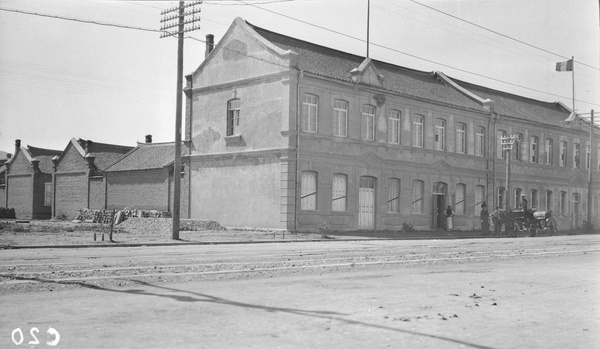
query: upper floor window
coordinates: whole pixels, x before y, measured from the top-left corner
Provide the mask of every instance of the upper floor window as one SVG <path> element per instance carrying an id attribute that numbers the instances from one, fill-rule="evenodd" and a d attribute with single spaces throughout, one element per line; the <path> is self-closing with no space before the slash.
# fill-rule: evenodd
<path id="1" fill-rule="evenodd" d="M 374 140 L 375 130 L 375 107 L 368 105 L 364 105 L 362 109 L 362 138 L 366 140 Z"/>
<path id="2" fill-rule="evenodd" d="M 437 119 L 435 125 L 435 137 L 434 142 L 436 151 L 437 150 L 445 150 L 445 120 L 441 119 Z"/>
<path id="3" fill-rule="evenodd" d="M 484 156 L 485 146 L 485 129 L 482 127 L 477 127 L 475 133 L 475 155 L 478 156 Z"/>
<path id="4" fill-rule="evenodd" d="M 412 213 L 423 213 L 423 209 L 424 205 L 423 201 L 424 199 L 424 182 L 419 180 L 414 180 L 413 182 L 413 186 L 412 209 Z"/>
<path id="5" fill-rule="evenodd" d="M 538 137 L 536 136 L 532 136 L 530 139 L 530 162 L 533 163 L 537 163 L 538 161 Z"/>
<path id="6" fill-rule="evenodd" d="M 566 166 L 567 158 L 567 143 L 566 141 L 562 141 L 560 142 L 559 159 L 559 166 L 564 167 Z"/>
<path id="7" fill-rule="evenodd" d="M 413 139 L 413 146 L 422 148 L 423 146 L 423 135 L 424 117 L 419 115 L 416 115 L 415 117 L 414 115 L 412 135 Z"/>
<path id="8" fill-rule="evenodd" d="M 235 99 L 228 102 L 227 123 L 227 136 L 236 135 L 240 134 L 240 128 L 239 130 L 240 122 L 240 113 L 241 103 L 239 99 Z"/>
<path id="9" fill-rule="evenodd" d="M 388 181 L 388 212 L 399 213 L 400 211 L 400 179 L 396 178 L 389 178 Z"/>
<path id="10" fill-rule="evenodd" d="M 591 165 L 591 148 L 589 144 L 587 144 L 586 147 L 586 169 L 590 169 Z"/>
<path id="11" fill-rule="evenodd" d="M 523 134 L 519 133 L 514 134 L 516 137 L 515 142 L 513 145 L 513 149 L 514 159 L 517 160 L 522 161 L 523 159 L 523 152 L 522 148 L 523 144 Z"/>
<path id="12" fill-rule="evenodd" d="M 575 168 L 579 168 L 580 166 L 580 144 L 578 143 L 574 143 L 573 152 L 573 167 Z"/>
<path id="13" fill-rule="evenodd" d="M 388 142 L 392 144 L 400 144 L 400 126 L 401 112 L 394 110 L 389 111 L 388 128 Z"/>
<path id="14" fill-rule="evenodd" d="M 345 137 L 347 136 L 348 106 L 348 102 L 341 100 L 334 100 L 333 131 L 334 136 Z"/>
<path id="15" fill-rule="evenodd" d="M 466 124 L 462 123 L 458 123 L 456 131 L 456 149 L 457 153 L 466 153 Z"/>
<path id="16" fill-rule="evenodd" d="M 466 191 L 466 185 L 464 184 L 457 184 L 456 189 L 456 200 L 454 208 L 456 214 L 459 215 L 463 215 L 465 214 L 465 210 L 466 204 L 465 205 Z"/>
<path id="17" fill-rule="evenodd" d="M 314 95 L 306 94 L 303 97 L 302 125 L 302 131 L 315 133 L 317 131 L 318 109 L 318 97 Z"/>
<path id="18" fill-rule="evenodd" d="M 497 143 L 496 141 L 497 146 L 496 153 L 496 157 L 500 159 L 505 159 L 506 157 L 506 152 L 504 149 L 503 143 L 503 139 L 507 137 L 507 132 L 503 130 L 498 130 L 497 133 Z"/>
<path id="19" fill-rule="evenodd" d="M 347 193 L 347 176 L 343 174 L 333 174 L 332 195 L 332 211 L 346 211 Z"/>
<path id="20" fill-rule="evenodd" d="M 312 171 L 303 171 L 301 181 L 301 210 L 316 210 L 317 206 L 317 173 Z"/>
<path id="21" fill-rule="evenodd" d="M 548 138 L 546 139 L 545 140 L 545 164 L 550 165 L 554 164 L 553 163 L 553 140 Z"/>

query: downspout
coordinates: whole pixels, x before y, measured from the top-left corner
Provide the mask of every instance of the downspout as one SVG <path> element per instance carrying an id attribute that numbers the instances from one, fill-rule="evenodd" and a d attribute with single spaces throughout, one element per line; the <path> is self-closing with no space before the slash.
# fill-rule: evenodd
<path id="1" fill-rule="evenodd" d="M 186 87 L 184 90 L 186 97 L 187 109 L 186 107 L 187 119 L 186 142 L 185 142 L 187 149 L 187 168 L 185 172 L 187 176 L 187 187 L 188 185 L 187 194 L 187 218 L 190 219 L 191 217 L 191 188 L 191 156 L 192 136 L 191 138 L 192 130 L 193 102 L 193 74 L 186 76 Z M 206 56 L 211 52 L 207 50 Z M 207 37 L 207 46 L 208 44 L 208 37 L 210 34 Z M 212 47 L 210 49 L 212 52 Z"/>
<path id="2" fill-rule="evenodd" d="M 294 232 L 298 231 L 298 206 L 301 202 L 298 200 L 299 196 L 299 187 L 300 165 L 300 114 L 301 116 L 300 107 L 300 83 L 303 76 L 303 70 L 299 68 L 298 73 L 296 97 L 297 98 L 296 119 L 296 160 L 295 183 L 295 189 L 294 222 Z"/>

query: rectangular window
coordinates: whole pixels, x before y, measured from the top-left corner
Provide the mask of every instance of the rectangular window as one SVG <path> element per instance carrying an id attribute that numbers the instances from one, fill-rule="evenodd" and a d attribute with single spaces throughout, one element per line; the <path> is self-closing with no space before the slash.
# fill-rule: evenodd
<path id="1" fill-rule="evenodd" d="M 302 131 L 314 133 L 317 132 L 318 104 L 318 98 L 317 96 L 305 94 L 303 101 L 302 127 Z"/>
<path id="2" fill-rule="evenodd" d="M 586 169 L 590 169 L 591 165 L 591 148 L 589 144 L 587 144 L 586 147 Z"/>
<path id="3" fill-rule="evenodd" d="M 522 189 L 518 188 L 514 189 L 514 208 L 517 209 L 519 208 L 521 200 Z"/>
<path id="4" fill-rule="evenodd" d="M 533 163 L 537 163 L 538 159 L 538 137 L 536 136 L 532 136 L 530 139 L 530 162 Z"/>
<path id="5" fill-rule="evenodd" d="M 475 135 L 475 155 L 478 156 L 484 156 L 485 146 L 485 129 L 482 127 L 477 127 Z"/>
<path id="6" fill-rule="evenodd" d="M 497 190 L 497 206 L 500 206 L 503 210 L 505 207 L 505 201 L 506 203 L 505 196 L 505 188 L 501 187 L 498 187 Z"/>
<path id="7" fill-rule="evenodd" d="M 332 211 L 341 212 L 346 211 L 347 189 L 347 176 L 343 174 L 333 174 L 332 197 Z"/>
<path id="8" fill-rule="evenodd" d="M 423 130 L 424 120 L 423 116 L 417 115 L 414 117 L 413 126 L 413 146 L 423 148 Z"/>
<path id="9" fill-rule="evenodd" d="M 445 120 L 439 119 L 437 119 L 435 125 L 435 137 L 434 141 L 436 150 L 445 150 Z"/>
<path id="10" fill-rule="evenodd" d="M 465 213 L 465 206 L 466 208 L 465 201 L 466 185 L 464 184 L 457 184 L 456 189 L 456 200 L 454 208 L 455 208 L 455 213 L 458 215 L 464 215 Z"/>
<path id="11" fill-rule="evenodd" d="M 476 185 L 475 188 L 475 199 L 476 203 L 475 208 L 476 206 L 476 210 L 478 213 L 481 209 L 481 204 L 485 202 L 485 187 L 480 185 Z"/>
<path id="12" fill-rule="evenodd" d="M 374 140 L 374 132 L 375 126 L 374 128 L 375 116 L 375 107 L 368 105 L 364 105 L 362 109 L 362 138 L 365 140 Z"/>
<path id="13" fill-rule="evenodd" d="M 457 127 L 456 134 L 456 149 L 457 153 L 462 153 L 462 154 L 466 153 L 466 125 L 463 123 L 459 123 Z"/>
<path id="14" fill-rule="evenodd" d="M 413 180 L 413 186 L 412 209 L 412 213 L 423 213 L 423 209 L 424 205 L 423 202 L 424 198 L 423 196 L 424 182 L 419 180 L 415 180 L 414 182 Z"/>
<path id="15" fill-rule="evenodd" d="M 232 100 L 228 102 L 227 126 L 227 134 L 228 136 L 240 134 L 239 125 L 240 127 L 240 108 L 241 104 L 239 99 L 235 99 L 237 100 Z"/>
<path id="16" fill-rule="evenodd" d="M 506 138 L 507 134 L 506 131 L 501 130 L 497 130 L 497 140 L 496 145 L 497 143 L 496 155 L 498 159 L 505 159 L 506 157 L 506 151 L 504 151 L 503 143 L 503 139 Z"/>
<path id="17" fill-rule="evenodd" d="M 565 167 L 567 162 L 566 156 L 567 152 L 567 143 L 566 141 L 562 141 L 560 142 L 559 159 L 559 164 L 561 167 Z"/>
<path id="18" fill-rule="evenodd" d="M 44 202 L 44 206 L 50 206 L 52 205 L 53 189 L 53 184 L 51 181 L 50 183 L 46 183 L 44 184 L 45 190 Z"/>
<path id="19" fill-rule="evenodd" d="M 515 161 L 516 160 L 522 161 L 523 151 L 522 152 L 523 140 L 523 134 L 518 133 L 514 136 L 516 136 L 515 142 L 513 146 L 513 151 Z"/>
<path id="20" fill-rule="evenodd" d="M 550 165 L 554 164 L 553 163 L 553 140 L 551 139 L 545 139 L 545 164 Z"/>
<path id="21" fill-rule="evenodd" d="M 574 143 L 573 152 L 573 168 L 579 168 L 580 166 L 580 144 L 576 143 Z"/>
<path id="22" fill-rule="evenodd" d="M 301 188 L 301 210 L 316 210 L 317 194 L 317 173 L 312 171 L 302 171 Z"/>
<path id="23" fill-rule="evenodd" d="M 347 135 L 348 108 L 348 102 L 340 100 L 334 100 L 334 118 L 333 132 L 334 136 L 342 137 L 346 137 Z"/>
<path id="24" fill-rule="evenodd" d="M 530 206 L 527 208 L 532 209 L 537 209 L 538 207 L 538 192 L 536 189 L 532 189 L 530 192 Z"/>
<path id="25" fill-rule="evenodd" d="M 400 211 L 400 179 L 394 178 L 390 178 L 388 181 L 388 212 L 399 213 Z"/>
<path id="26" fill-rule="evenodd" d="M 553 203 L 554 205 L 553 198 L 553 192 L 548 190 L 547 192 L 546 190 L 546 210 L 549 211 L 554 209 Z"/>
<path id="27" fill-rule="evenodd" d="M 392 144 L 400 144 L 400 123 L 401 113 L 395 110 L 391 110 L 389 114 L 388 129 L 388 142 Z"/>
<path id="28" fill-rule="evenodd" d="M 560 193 L 560 213 L 562 216 L 566 216 L 567 214 L 567 201 L 566 196 L 567 198 L 567 193 L 563 191 L 561 192 Z"/>

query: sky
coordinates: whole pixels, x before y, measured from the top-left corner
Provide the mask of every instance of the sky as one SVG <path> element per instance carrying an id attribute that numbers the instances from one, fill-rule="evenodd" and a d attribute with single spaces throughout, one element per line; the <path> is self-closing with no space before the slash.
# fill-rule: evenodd
<path id="1" fill-rule="evenodd" d="M 160 37 L 159 29 L 162 10 L 176 7 L 178 2 L 169 1 L 16 0 L 0 0 L 0 151 L 14 153 L 14 139 L 21 139 L 23 145 L 59 150 L 63 150 L 73 136 L 98 142 L 134 146 L 150 133 L 154 142 L 169 142 L 175 140 L 175 120 L 177 80 L 177 39 Z M 593 0 L 370 0 L 370 43 L 369 56 L 373 59 L 427 72 L 440 71 L 451 77 L 503 91 L 548 102 L 562 102 L 571 109 L 573 105 L 573 73 L 555 71 L 556 64 L 575 56 L 575 109 L 582 114 L 594 109 L 600 121 L 600 48 L 599 1 Z M 257 26 L 296 38 L 359 55 L 366 56 L 367 10 L 369 0 L 206 0 L 201 6 L 201 29 L 188 33 L 184 46 L 184 75 L 191 74 L 204 60 L 206 34 L 213 34 L 217 43 L 237 16 Z M 76 21 L 46 17 L 41 14 L 78 20 Z M 19 13 L 13 11 L 31 12 L 39 15 Z"/>

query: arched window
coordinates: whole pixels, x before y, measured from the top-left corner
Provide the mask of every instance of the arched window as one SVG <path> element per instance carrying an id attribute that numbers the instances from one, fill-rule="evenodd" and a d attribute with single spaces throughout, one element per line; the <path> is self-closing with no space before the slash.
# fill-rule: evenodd
<path id="1" fill-rule="evenodd" d="M 400 179 L 396 178 L 389 178 L 388 181 L 388 212 L 399 213 L 400 211 Z"/>
<path id="2" fill-rule="evenodd" d="M 347 193 L 347 176 L 344 174 L 333 174 L 332 193 L 332 211 L 341 212 L 346 211 Z"/>
<path id="3" fill-rule="evenodd" d="M 412 209 L 412 213 L 423 213 L 423 209 L 424 205 L 423 201 L 424 199 L 424 182 L 419 180 L 414 180 L 413 182 L 413 186 Z"/>
<path id="4" fill-rule="evenodd" d="M 465 212 L 466 202 L 465 204 L 466 196 L 466 185 L 464 184 L 457 184 L 456 189 L 456 193 L 454 210 L 457 215 L 465 215 L 466 211 Z"/>
<path id="5" fill-rule="evenodd" d="M 476 185 L 475 188 L 475 204 L 476 210 L 478 213 L 481 209 L 481 205 L 486 202 L 485 197 L 485 187 L 481 185 Z M 490 209 L 489 207 L 488 210 Z"/>
<path id="6" fill-rule="evenodd" d="M 303 171 L 301 181 L 301 210 L 316 210 L 317 206 L 317 173 L 313 171 Z"/>
<path id="7" fill-rule="evenodd" d="M 553 192 L 549 190 L 547 191 L 546 192 L 546 207 L 545 207 L 547 211 L 554 210 L 554 203 Z"/>
<path id="8" fill-rule="evenodd" d="M 560 213 L 562 216 L 566 216 L 568 214 L 567 207 L 567 194 L 565 191 L 561 191 L 560 194 Z"/>

